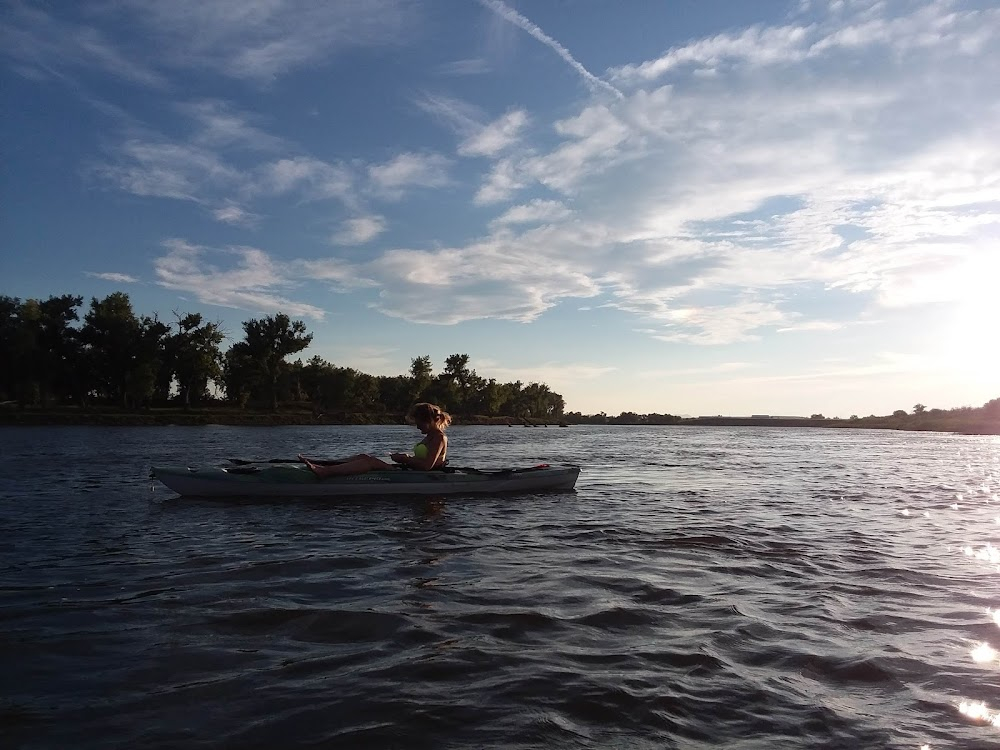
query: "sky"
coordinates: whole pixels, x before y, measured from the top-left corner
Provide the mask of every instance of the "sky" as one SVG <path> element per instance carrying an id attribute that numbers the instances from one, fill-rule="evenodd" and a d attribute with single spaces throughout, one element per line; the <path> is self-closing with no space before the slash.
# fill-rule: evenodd
<path id="1" fill-rule="evenodd" d="M 978 406 L 1000 395 L 1000 74 L 1000 6 L 989 0 L 533 0 L 80 0 L 0 0 L 0 294 L 27 298 L 128 293 L 137 313 L 173 322 L 175 313 L 200 312 L 239 341 L 244 321 L 281 312 L 303 321 L 315 339 L 303 354 L 377 375 L 404 375 L 415 357 L 430 356 L 436 373 L 450 354 L 464 353 L 482 377 L 544 383 L 565 398 L 567 412 L 879 416 L 901 408 Z"/>

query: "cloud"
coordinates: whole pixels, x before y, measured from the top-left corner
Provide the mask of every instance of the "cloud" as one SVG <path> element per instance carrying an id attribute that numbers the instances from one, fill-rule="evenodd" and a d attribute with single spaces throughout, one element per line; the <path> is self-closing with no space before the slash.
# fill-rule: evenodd
<path id="1" fill-rule="evenodd" d="M 496 161 L 492 167 L 491 171 L 475 194 L 473 202 L 477 205 L 486 205 L 506 200 L 516 192 L 529 184 L 527 176 L 517 160 L 507 158 Z"/>
<path id="2" fill-rule="evenodd" d="M 331 238 L 331 242 L 336 245 L 360 245 L 368 242 L 384 232 L 387 227 L 384 217 L 376 215 L 369 215 L 350 219 L 342 223 L 341 227 Z"/>
<path id="3" fill-rule="evenodd" d="M 275 262 L 261 250 L 248 247 L 232 247 L 221 251 L 190 244 L 178 238 L 163 242 L 167 253 L 153 261 L 159 285 L 165 288 L 191 294 L 201 303 L 262 313 L 283 312 L 293 317 L 304 317 L 322 321 L 326 311 L 313 305 L 294 301 L 280 294 L 278 290 L 288 290 L 295 285 L 283 266 Z M 221 268 L 205 261 L 208 254 L 224 260 L 235 259 L 235 267 Z"/>
<path id="4" fill-rule="evenodd" d="M 522 15 L 499 0 L 479 0 L 481 5 L 489 9 L 500 17 L 523 30 L 537 40 L 551 49 L 577 72 L 594 91 L 602 91 L 613 94 L 617 98 L 623 98 L 623 94 L 618 89 L 589 72 L 582 64 L 578 62 L 564 46 L 548 35 L 538 26 Z"/>
<path id="5" fill-rule="evenodd" d="M 152 53 L 170 67 L 209 69 L 237 79 L 267 82 L 301 67 L 315 67 L 347 50 L 363 47 L 381 47 L 404 44 L 418 25 L 411 2 L 400 0 L 372 0 L 330 3 L 319 0 L 176 0 L 166 3 L 155 0 L 123 0 L 110 8 L 108 12 L 123 11 L 124 22 L 146 34 Z"/>
<path id="6" fill-rule="evenodd" d="M 529 203 L 512 207 L 491 222 L 491 226 L 497 226 L 557 221 L 563 220 L 570 216 L 572 212 L 560 201 L 536 199 Z"/>
<path id="7" fill-rule="evenodd" d="M 415 105 L 422 110 L 449 127 L 457 133 L 465 137 L 471 137 L 483 128 L 482 121 L 485 116 L 481 108 L 460 99 L 440 94 L 433 94 L 424 92 L 413 100 Z"/>
<path id="8" fill-rule="evenodd" d="M 492 67 L 485 59 L 477 57 L 458 60 L 438 66 L 437 71 L 440 75 L 449 76 L 460 76 L 479 75 L 491 72 Z"/>
<path id="9" fill-rule="evenodd" d="M 205 202 L 208 196 L 238 185 L 241 179 L 240 172 L 222 161 L 214 152 L 193 145 L 178 143 L 128 140 L 115 150 L 113 163 L 94 166 L 93 173 L 122 190 L 136 195 Z"/>
<path id="10" fill-rule="evenodd" d="M 846 19 L 833 7 L 830 14 L 819 22 L 773 27 L 758 25 L 736 32 L 721 34 L 673 48 L 654 60 L 621 66 L 608 71 L 612 80 L 624 85 L 642 85 L 687 68 L 716 71 L 722 66 L 757 68 L 764 66 L 783 66 L 845 54 L 856 55 L 865 51 L 887 52 L 901 57 L 915 51 L 935 55 L 946 48 L 967 56 L 980 54 L 997 35 L 995 24 L 999 15 L 995 9 L 951 11 L 951 2 L 932 2 L 916 6 L 897 3 L 874 3 Z M 898 9 L 901 13 L 889 15 Z"/>
<path id="11" fill-rule="evenodd" d="M 480 359 L 472 363 L 475 369 L 488 373 L 499 382 L 545 383 L 550 385 L 564 383 L 592 381 L 620 369 L 613 366 L 602 366 L 579 363 L 552 362 L 523 367 L 512 367 L 498 360 Z"/>
<path id="12" fill-rule="evenodd" d="M 637 373 L 637 377 L 644 380 L 649 379 L 657 380 L 696 376 L 701 377 L 731 373 L 753 368 L 753 363 L 736 361 L 737 362 L 724 362 L 703 366 L 667 369 L 645 370 Z"/>
<path id="13" fill-rule="evenodd" d="M 484 123 L 486 115 L 480 108 L 462 100 L 444 95 L 425 93 L 415 99 L 415 103 L 419 108 L 447 126 L 463 139 L 457 150 L 461 156 L 480 156 L 493 157 L 517 143 L 523 130 L 531 120 L 525 110 L 513 109 L 491 122 Z"/>
<path id="14" fill-rule="evenodd" d="M 231 202 L 227 202 L 226 204 L 217 208 L 212 210 L 212 216 L 219 222 L 236 226 L 251 228 L 257 226 L 261 217 L 256 214 L 249 212 L 240 206 Z"/>
<path id="15" fill-rule="evenodd" d="M 15 61 L 22 73 L 36 80 L 71 76 L 81 72 L 101 72 L 135 84 L 156 88 L 167 87 L 166 77 L 145 62 L 140 50 L 131 55 L 118 49 L 102 30 L 91 26 L 61 19 L 42 10 L 19 3 L 9 5 L 0 24 L 0 50 Z"/>
<path id="16" fill-rule="evenodd" d="M 733 34 L 721 34 L 670 50 L 659 58 L 636 65 L 632 64 L 610 70 L 610 77 L 617 82 L 628 84 L 651 82 L 683 66 L 714 69 L 724 62 L 738 61 L 755 65 L 780 62 L 785 63 L 803 59 L 808 51 L 807 42 L 812 28 L 802 26 L 786 26 L 774 28 L 755 26 Z"/>
<path id="17" fill-rule="evenodd" d="M 674 50 L 660 66 L 623 70 L 621 77 L 638 86 L 671 72 L 672 84 L 639 89 L 620 101 L 590 105 L 553 125 L 561 141 L 545 150 L 515 150 L 494 161 L 474 199 L 480 205 L 509 200 L 519 192 L 541 188 L 574 196 L 574 212 L 605 228 L 613 255 L 577 250 L 578 267 L 616 306 L 652 324 L 646 332 L 664 341 L 713 344 L 752 340 L 765 330 L 829 332 L 847 324 L 848 319 L 818 317 L 802 307 L 796 292 L 849 291 L 860 297 L 854 308 L 924 304 L 963 294 L 992 273 L 984 255 L 1000 232 L 1000 188 L 993 177 L 1000 171 L 1000 152 L 984 123 L 996 122 L 995 96 L 1000 96 L 998 81 L 978 76 L 986 59 L 1000 63 L 1000 11 L 953 12 L 938 3 L 895 18 L 879 18 L 887 6 L 876 6 L 862 16 L 821 20 L 801 26 L 763 27 Z M 690 85 L 690 73 L 704 65 L 715 66 L 712 86 Z M 529 212 L 519 206 L 490 224 L 497 232 Z M 565 244 L 539 249 L 543 262 L 564 257 Z M 864 68 L 853 66 L 849 59 L 863 42 L 868 52 Z M 551 231 L 572 233 L 574 217 L 555 219 Z M 866 29 L 843 35 L 838 28 Z"/>
<path id="18" fill-rule="evenodd" d="M 136 194 L 196 201 L 222 221 L 241 222 L 267 212 L 264 202 L 338 201 L 352 218 L 338 226 L 332 242 L 361 243 L 379 236 L 387 223 L 362 201 L 402 199 L 409 188 L 468 187 L 474 206 L 498 206 L 469 216 L 495 216 L 479 232 L 467 225 L 364 256 L 288 261 L 203 249 L 188 257 L 184 285 L 195 286 L 197 269 L 215 278 L 271 263 L 275 285 L 235 288 L 288 301 L 306 279 L 323 280 L 336 290 L 375 290 L 375 310 L 410 321 L 446 324 L 490 317 L 529 323 L 569 299 L 626 312 L 651 339 L 690 345 L 751 341 L 767 332 L 808 331 L 818 337 L 879 311 L 983 295 L 982 279 L 997 278 L 990 256 L 1000 235 L 1000 151 L 996 144 L 1000 79 L 988 73 L 1000 66 L 1000 10 L 941 3 L 812 4 L 807 16 L 692 41 L 609 71 L 621 97 L 585 77 L 595 94 L 570 111 L 560 102 L 558 117 L 517 107 L 500 116 L 447 94 L 422 94 L 414 102 L 455 134 L 458 154 L 478 159 L 454 160 L 417 147 L 379 163 L 322 160 L 268 135 L 266 124 L 221 101 L 201 100 L 180 107 L 190 128 L 174 138 L 130 131 L 101 174 L 109 183 Z M 486 0 L 499 26 L 524 30 L 573 61 L 565 49 L 505 4 Z M 268 4 L 230 5 L 242 34 L 274 17 Z M 230 37 L 217 52 L 198 48 L 224 66 Z M 212 266 L 219 257 L 230 259 L 224 271 Z"/>
<path id="19" fill-rule="evenodd" d="M 243 186 L 243 191 L 250 195 L 271 195 L 276 196 L 296 192 L 308 200 L 321 200 L 333 198 L 347 199 L 353 185 L 353 175 L 347 167 L 330 163 L 308 156 L 296 156 L 289 158 L 284 158 L 258 166 L 252 179 Z"/>
<path id="20" fill-rule="evenodd" d="M 86 275 L 92 277 L 117 283 L 138 283 L 139 279 L 133 276 L 127 274 L 115 272 L 85 272 Z"/>
<path id="21" fill-rule="evenodd" d="M 514 110 L 504 115 L 493 122 L 483 127 L 460 144 L 458 148 L 458 153 L 464 156 L 494 156 L 518 141 L 522 129 L 527 125 L 529 118 L 523 110 Z"/>
<path id="22" fill-rule="evenodd" d="M 397 197 L 401 196 L 403 188 L 414 186 L 421 187 L 439 187 L 449 184 L 447 172 L 449 160 L 438 154 L 403 153 L 382 164 L 371 165 L 368 169 L 369 177 L 374 190 L 385 195 Z"/>
<path id="23" fill-rule="evenodd" d="M 218 100 L 199 100 L 178 104 L 177 109 L 194 121 L 198 128 L 193 137 L 194 142 L 207 147 L 238 147 L 262 151 L 271 151 L 285 148 L 283 140 L 267 133 L 252 124 L 253 116 L 239 111 L 229 102 Z"/>

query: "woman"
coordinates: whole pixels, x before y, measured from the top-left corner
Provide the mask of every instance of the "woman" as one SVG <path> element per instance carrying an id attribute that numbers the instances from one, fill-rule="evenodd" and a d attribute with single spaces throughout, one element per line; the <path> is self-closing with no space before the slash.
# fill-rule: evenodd
<path id="1" fill-rule="evenodd" d="M 451 422 L 451 416 L 439 407 L 429 403 L 419 403 L 413 408 L 412 415 L 418 429 L 424 434 L 424 438 L 414 446 L 414 454 L 394 453 L 389 456 L 394 463 L 390 464 L 368 454 L 358 454 L 332 464 L 320 465 L 301 455 L 297 456 L 319 478 L 357 474 L 375 470 L 388 470 L 403 467 L 427 471 L 441 468 L 446 464 L 447 448 L 447 438 L 444 431 Z"/>

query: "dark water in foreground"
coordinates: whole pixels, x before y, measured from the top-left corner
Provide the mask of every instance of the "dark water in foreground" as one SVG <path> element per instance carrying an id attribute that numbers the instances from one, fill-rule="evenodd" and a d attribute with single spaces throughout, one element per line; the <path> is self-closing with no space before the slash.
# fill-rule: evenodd
<path id="1" fill-rule="evenodd" d="M 468 498 L 247 501 L 180 500 L 145 478 L 151 463 L 215 463 L 228 456 L 319 455 L 410 446 L 419 436 L 409 428 L 82 428 L 0 428 L 0 746 L 29 748 L 143 747 L 588 748 L 1000 748 L 1000 614 L 1000 550 L 1000 438 L 857 431 L 733 428 L 453 428 L 452 463 L 485 466 L 574 460 L 586 466 L 575 493 Z"/>

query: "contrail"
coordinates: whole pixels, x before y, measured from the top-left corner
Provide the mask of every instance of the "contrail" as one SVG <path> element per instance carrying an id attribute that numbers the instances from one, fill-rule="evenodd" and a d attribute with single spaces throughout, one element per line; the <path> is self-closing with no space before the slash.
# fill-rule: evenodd
<path id="1" fill-rule="evenodd" d="M 593 87 L 603 89 L 613 94 L 620 99 L 624 98 L 624 94 L 612 85 L 592 74 L 570 54 L 570 52 L 557 41 L 545 33 L 541 28 L 525 17 L 499 0 L 478 0 L 482 5 L 488 8 L 507 21 L 517 26 L 553 50 L 585 79 Z"/>

